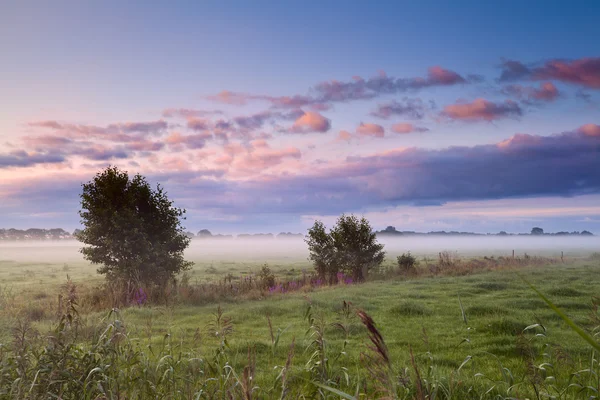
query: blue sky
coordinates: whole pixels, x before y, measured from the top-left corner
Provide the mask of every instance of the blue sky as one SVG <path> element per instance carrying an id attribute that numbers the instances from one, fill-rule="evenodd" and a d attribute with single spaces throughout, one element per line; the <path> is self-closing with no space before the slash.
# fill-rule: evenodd
<path id="1" fill-rule="evenodd" d="M 380 225 L 394 224 L 408 230 L 529 231 L 529 225 L 543 225 L 552 230 L 600 230 L 600 132 L 600 56 L 598 47 L 600 7 L 596 1 L 416 2 L 161 2 L 39 2 L 6 3 L 0 6 L 0 50 L 7 61 L 0 64 L 0 227 L 76 227 L 79 187 L 105 165 L 114 164 L 162 183 L 177 203 L 189 209 L 187 224 L 193 230 L 208 227 L 217 232 L 302 231 L 316 218 L 328 219 L 340 212 L 362 213 Z M 413 112 L 384 114 L 380 111 L 395 104 Z M 565 182 L 548 187 L 536 183 L 559 178 Z M 515 64 L 520 74 L 499 80 Z M 508 173 L 524 178 L 518 187 Z M 240 117 L 254 117 L 251 125 Z"/>

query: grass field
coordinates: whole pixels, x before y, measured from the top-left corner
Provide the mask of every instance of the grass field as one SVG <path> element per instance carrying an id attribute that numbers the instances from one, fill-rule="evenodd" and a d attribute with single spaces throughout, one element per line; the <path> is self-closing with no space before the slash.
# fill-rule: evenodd
<path id="1" fill-rule="evenodd" d="M 315 288 L 284 294 L 264 294 L 256 298 L 233 298 L 199 306 L 181 304 L 132 306 L 112 313 L 81 307 L 77 341 L 85 348 L 100 340 L 108 325 L 122 333 L 119 368 L 139 377 L 126 362 L 127 354 L 136 354 L 136 361 L 154 369 L 150 384 L 136 383 L 129 387 L 88 388 L 90 398 L 134 398 L 214 398 L 247 398 L 245 386 L 250 386 L 251 398 L 289 398 L 338 398 L 342 396 L 319 387 L 315 382 L 350 393 L 368 393 L 361 398 L 384 397 L 388 374 L 398 397 L 417 398 L 425 392 L 443 398 L 540 398 L 553 395 L 557 398 L 589 398 L 598 388 L 597 373 L 575 372 L 598 367 L 589 345 L 579 338 L 521 279 L 526 278 L 590 333 L 596 325 L 592 300 L 600 286 L 600 259 L 587 257 L 592 250 L 566 246 L 567 262 L 558 265 L 483 272 L 467 276 L 445 276 L 371 281 L 363 284 Z M 73 247 L 23 245 L 0 247 L 0 341 L 4 350 L 15 346 L 25 318 L 32 326 L 22 337 L 31 338 L 31 348 L 44 345 L 44 336 L 57 327 L 57 297 L 68 274 L 80 293 L 102 282 L 93 267 L 82 262 Z M 225 276 L 255 273 L 266 261 L 280 278 L 295 276 L 311 268 L 298 243 L 283 248 L 267 251 L 258 244 L 245 255 L 238 249 L 234 253 L 225 248 L 192 251 L 190 258 L 197 263 L 190 276 L 197 281 L 219 280 Z M 364 356 L 378 357 L 369 348 L 369 332 L 355 311 L 363 310 L 372 317 L 389 350 L 391 369 L 382 375 Z M 29 392 L 18 392 L 20 398 L 35 398 L 40 382 L 24 376 Z M 0 391 L 1 398 L 15 398 L 16 393 L 5 376 Z M 417 253 L 419 259 L 435 256 L 435 250 Z M 539 253 L 558 255 L 560 248 L 547 248 Z M 106 372 L 107 381 L 129 380 Z M 172 382 L 159 379 L 171 367 Z M 476 254 L 479 250 L 462 248 L 461 253 Z M 219 320 L 215 319 L 219 305 L 224 315 Z M 393 265 L 393 250 L 385 264 Z M 245 369 L 252 378 L 244 383 Z M 6 357 L 8 350 L 1 351 L 0 357 Z"/>

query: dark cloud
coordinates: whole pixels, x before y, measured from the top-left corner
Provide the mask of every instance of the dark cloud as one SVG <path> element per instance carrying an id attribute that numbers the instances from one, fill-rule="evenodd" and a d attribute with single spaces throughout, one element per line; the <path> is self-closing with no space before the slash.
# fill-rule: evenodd
<path id="1" fill-rule="evenodd" d="M 64 156 L 60 154 L 46 153 L 37 153 L 31 154 L 22 150 L 18 150 L 5 154 L 0 154 L 0 168 L 21 167 L 29 167 L 41 164 L 59 164 L 66 161 Z"/>
<path id="2" fill-rule="evenodd" d="M 273 209 L 309 213 L 342 212 L 347 210 L 401 204 L 399 203 L 430 201 L 441 202 L 464 200 L 480 200 L 516 197 L 563 196 L 600 193 L 600 126 L 588 124 L 576 131 L 550 136 L 540 136 L 520 134 L 498 144 L 469 147 L 454 147 L 437 151 L 414 148 L 393 151 L 371 156 L 350 158 L 342 165 L 299 176 L 275 179 L 262 183 L 255 183 L 255 191 L 266 198 L 277 195 L 287 205 Z"/>
<path id="3" fill-rule="evenodd" d="M 499 81 L 503 82 L 514 81 L 524 79 L 530 75 L 531 71 L 527 66 L 518 61 L 510 60 L 505 60 L 501 65 L 502 71 L 500 76 Z"/>
<path id="4" fill-rule="evenodd" d="M 517 98 L 526 102 L 551 102 L 557 99 L 561 95 L 555 85 L 550 82 L 543 82 L 539 88 L 531 87 L 527 87 L 515 84 L 506 86 L 503 90 L 503 93 Z"/>
<path id="5" fill-rule="evenodd" d="M 594 102 L 590 93 L 585 92 L 582 90 L 578 90 L 575 95 L 577 99 L 581 100 L 589 104 L 594 104 Z"/>
<path id="6" fill-rule="evenodd" d="M 409 98 L 405 98 L 400 101 L 394 100 L 387 103 L 378 104 L 376 109 L 369 114 L 373 116 L 385 119 L 396 116 L 405 117 L 415 119 L 422 119 L 427 108 L 421 99 Z"/>
<path id="7" fill-rule="evenodd" d="M 600 57 L 589 57 L 572 60 L 568 60 L 554 59 L 546 61 L 540 65 L 534 66 L 528 66 L 518 61 L 508 60 L 502 63 L 502 71 L 499 80 L 503 82 L 519 80 L 554 80 L 578 85 L 592 89 L 600 89 Z"/>

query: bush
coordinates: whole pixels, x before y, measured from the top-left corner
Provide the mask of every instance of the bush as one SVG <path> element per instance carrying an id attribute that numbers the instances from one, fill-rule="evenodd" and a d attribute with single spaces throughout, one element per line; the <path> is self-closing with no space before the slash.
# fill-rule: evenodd
<path id="1" fill-rule="evenodd" d="M 409 252 L 403 254 L 397 257 L 397 262 L 400 272 L 406 274 L 415 272 L 417 263 L 417 259 Z"/>
<path id="2" fill-rule="evenodd" d="M 270 288 L 275 286 L 275 276 L 266 263 L 265 265 L 263 265 L 259 273 L 259 278 L 261 282 L 262 287 L 266 289 Z"/>

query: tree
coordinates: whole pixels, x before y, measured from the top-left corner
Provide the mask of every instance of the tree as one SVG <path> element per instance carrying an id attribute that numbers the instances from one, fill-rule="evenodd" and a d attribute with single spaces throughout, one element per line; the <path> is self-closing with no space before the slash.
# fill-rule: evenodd
<path id="1" fill-rule="evenodd" d="M 542 235 L 544 234 L 544 230 L 543 229 L 538 227 L 533 227 L 531 231 L 531 235 Z"/>
<path id="2" fill-rule="evenodd" d="M 97 174 L 93 180 L 82 185 L 80 218 L 84 228 L 76 237 L 87 246 L 81 249 L 84 258 L 94 264 L 102 264 L 98 272 L 106 275 L 107 279 L 116 282 L 139 281 L 146 284 L 163 285 L 180 272 L 190 268 L 192 263 L 184 260 L 183 253 L 190 241 L 181 225 L 180 218 L 184 218 L 185 210 L 175 207 L 159 184 L 154 191 L 144 177 L 138 174 L 130 179 L 128 173 L 115 167 L 110 167 Z"/>
<path id="3" fill-rule="evenodd" d="M 336 277 L 339 267 L 336 262 L 335 255 L 336 257 L 335 250 L 332 236 L 326 233 L 324 224 L 320 221 L 315 221 L 313 227 L 309 229 L 307 237 L 305 239 L 309 249 L 309 259 L 313 261 L 318 276 L 330 283 L 335 282 Z"/>
<path id="4" fill-rule="evenodd" d="M 206 229 L 203 229 L 198 232 L 197 236 L 201 238 L 209 238 L 213 236 L 211 232 L 210 231 Z"/>
<path id="5" fill-rule="evenodd" d="M 372 268 L 380 265 L 383 261 L 385 254 L 383 250 L 384 245 L 377 243 L 376 236 L 366 218 L 359 219 L 353 215 L 343 215 L 338 218 L 335 226 L 327 234 L 325 227 L 321 221 L 316 221 L 308 233 L 306 241 L 309 247 L 310 259 L 314 262 L 317 273 L 331 283 L 335 281 L 338 272 L 343 272 L 351 275 L 355 281 L 364 281 L 367 271 Z"/>

